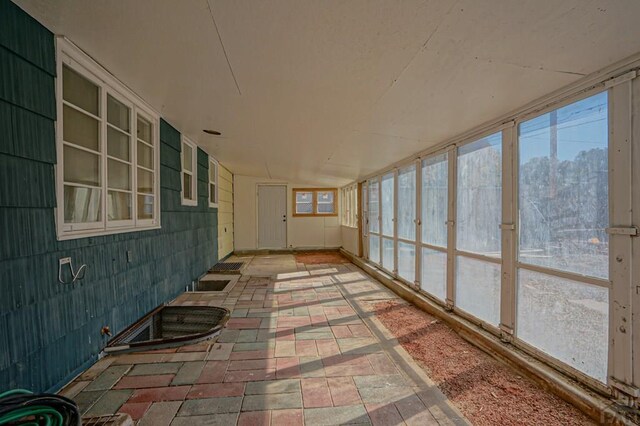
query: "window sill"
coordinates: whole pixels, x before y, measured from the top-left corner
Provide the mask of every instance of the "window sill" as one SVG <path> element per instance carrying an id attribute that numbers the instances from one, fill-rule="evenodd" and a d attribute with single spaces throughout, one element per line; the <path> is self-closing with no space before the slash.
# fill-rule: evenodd
<path id="1" fill-rule="evenodd" d="M 194 207 L 198 205 L 198 204 L 197 200 L 187 200 L 183 199 L 181 202 L 181 205 L 184 206 L 190 206 Z"/>
<path id="2" fill-rule="evenodd" d="M 112 229 L 102 230 L 95 230 L 95 229 L 83 231 L 77 231 L 73 232 L 69 231 L 58 235 L 56 240 L 61 241 L 85 238 L 98 237 L 118 234 L 129 233 L 161 229 L 161 224 L 145 227 L 132 227 Z"/>
<path id="3" fill-rule="evenodd" d="M 333 217 L 337 217 L 339 215 L 337 214 L 318 214 L 314 213 L 314 214 L 309 213 L 309 214 L 298 213 L 294 213 L 293 212 L 292 217 L 300 218 L 304 217 L 315 218 Z"/>
<path id="4" fill-rule="evenodd" d="M 359 230 L 358 226 L 354 226 L 350 225 L 341 224 L 341 227 L 357 230 L 358 228 Z"/>

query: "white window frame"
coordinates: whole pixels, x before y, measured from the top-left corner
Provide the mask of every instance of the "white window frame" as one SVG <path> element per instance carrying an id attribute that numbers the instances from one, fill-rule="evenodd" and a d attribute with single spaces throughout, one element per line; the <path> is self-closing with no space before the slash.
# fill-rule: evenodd
<path id="1" fill-rule="evenodd" d="M 357 228 L 358 221 L 357 206 L 357 198 L 358 194 L 357 183 L 355 183 L 342 188 L 341 189 L 341 209 L 342 207 L 341 222 L 342 226 Z"/>
<path id="2" fill-rule="evenodd" d="M 217 208 L 219 205 L 219 170 L 220 166 L 218 161 L 213 157 L 209 155 L 209 162 L 208 185 L 209 207 L 212 208 Z M 211 198 L 211 190 L 210 188 L 212 184 L 215 186 L 214 197 L 213 201 Z M 210 171 L 212 166 L 215 167 L 215 172 L 213 180 L 211 180 L 211 173 Z"/>
<path id="3" fill-rule="evenodd" d="M 64 37 L 56 37 L 57 64 L 56 95 L 57 120 L 56 125 L 56 141 L 57 163 L 54 168 L 55 174 L 57 206 L 55 210 L 56 228 L 58 240 L 65 240 L 106 235 L 147 230 L 160 228 L 160 151 L 159 133 L 160 115 L 144 101 L 76 46 Z M 71 69 L 97 86 L 99 90 L 99 99 L 101 115 L 98 119 L 100 128 L 100 148 L 98 152 L 100 164 L 101 220 L 96 222 L 74 223 L 64 223 L 64 155 L 63 124 L 63 65 Z M 108 160 L 106 135 L 107 131 L 106 102 L 108 94 L 130 108 L 130 165 L 132 208 L 130 220 L 109 221 L 107 217 L 107 198 L 108 194 L 107 167 Z M 138 115 L 151 123 L 152 129 L 154 182 L 153 183 L 154 211 L 152 219 L 138 219 L 137 192 L 137 119 Z"/>
<path id="4" fill-rule="evenodd" d="M 181 181 L 181 195 L 182 205 L 189 206 L 198 206 L 197 181 L 197 170 L 198 166 L 197 157 L 197 145 L 183 135 L 181 137 L 181 173 L 180 177 Z M 184 145 L 188 145 L 192 151 L 192 171 L 190 172 L 184 169 Z M 185 198 L 184 183 L 183 173 L 191 174 L 191 186 L 193 199 Z"/>
<path id="5" fill-rule="evenodd" d="M 628 285 L 633 279 L 633 269 L 628 264 L 639 256 L 631 254 L 637 238 L 630 238 L 636 234 L 637 216 L 631 214 L 631 205 L 639 200 L 628 195 L 634 192 L 632 166 L 640 157 L 640 150 L 631 153 L 632 125 L 637 121 L 630 111 L 634 95 L 640 98 L 640 84 L 636 70 L 640 63 L 639 55 L 630 71 L 626 68 L 598 72 L 598 81 L 594 80 L 550 96 L 513 114 L 510 120 L 502 119 L 497 123 L 483 127 L 414 155 L 408 160 L 403 160 L 364 178 L 363 186 L 378 183 L 384 174 L 410 163 L 448 153 L 447 247 L 429 245 L 420 241 L 419 246 L 434 249 L 447 254 L 446 281 L 446 300 L 442 300 L 417 286 L 417 290 L 427 296 L 435 303 L 448 308 L 459 316 L 479 325 L 485 330 L 597 391 L 620 393 L 625 398 L 638 390 L 629 377 L 640 377 L 639 370 L 629 361 L 635 354 L 630 341 L 628 316 L 614 315 L 615 309 L 630 309 Z M 518 261 L 518 249 L 520 233 L 519 200 L 519 125 L 523 122 L 598 94 L 608 90 L 609 121 L 609 226 L 609 275 L 606 279 Z M 604 383 L 519 338 L 517 326 L 517 301 L 518 273 L 522 269 L 587 285 L 609 288 L 609 335 L 607 379 Z M 497 133 L 501 133 L 502 157 L 502 205 L 500 226 L 502 239 L 500 257 L 492 257 L 456 249 L 458 187 L 457 182 L 458 148 Z M 457 277 L 456 263 L 461 253 L 463 257 L 501 265 L 500 298 L 500 325 L 490 324 L 456 307 L 455 281 Z M 362 241 L 370 263 L 382 270 L 381 264 L 371 261 L 368 247 L 371 236 L 381 239 L 378 256 L 381 262 L 382 241 L 380 224 L 378 233 L 369 231 L 370 224 L 364 219 L 363 224 Z M 421 218 L 421 167 L 418 167 L 417 217 Z M 416 276 L 421 277 L 421 255 L 417 254 Z M 363 210 L 370 210 L 370 200 L 363 197 Z M 423 225 L 419 220 L 417 234 L 421 239 Z M 381 197 L 378 196 L 378 210 L 381 215 Z M 400 282 L 412 285 L 398 276 Z M 614 253 L 621 254 L 617 260 Z"/>

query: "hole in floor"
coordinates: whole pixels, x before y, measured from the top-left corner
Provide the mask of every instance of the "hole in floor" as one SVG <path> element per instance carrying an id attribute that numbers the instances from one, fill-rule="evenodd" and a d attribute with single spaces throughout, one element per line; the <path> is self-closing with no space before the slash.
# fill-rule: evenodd
<path id="1" fill-rule="evenodd" d="M 224 291 L 231 281 L 232 280 L 202 280 L 197 283 L 194 291 L 214 291 L 218 292 L 220 291 Z"/>
<path id="2" fill-rule="evenodd" d="M 160 306 L 124 330 L 111 340 L 105 349 L 108 353 L 155 349 L 175 347 L 194 343 L 214 337 L 219 333 L 229 319 L 230 311 L 222 307 L 199 306 Z"/>

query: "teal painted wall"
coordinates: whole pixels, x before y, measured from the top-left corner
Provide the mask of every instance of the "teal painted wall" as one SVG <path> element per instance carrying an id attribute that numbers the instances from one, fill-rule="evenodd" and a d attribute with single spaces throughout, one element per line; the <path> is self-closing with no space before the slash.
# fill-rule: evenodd
<path id="1" fill-rule="evenodd" d="M 182 207 L 180 196 L 180 133 L 163 120 L 160 127 L 161 229 L 57 242 L 54 213 L 56 203 L 54 177 L 55 150 L 55 56 L 54 37 L 49 31 L 8 0 L 0 0 L 0 391 L 17 387 L 41 391 L 56 389 L 94 361 L 107 341 L 99 334 L 102 325 L 109 325 L 114 332 L 118 332 L 156 306 L 175 297 L 183 291 L 186 285 L 206 271 L 217 259 L 217 210 L 208 207 L 207 191 L 208 163 L 206 153 L 198 149 L 198 207 Z M 85 279 L 72 285 L 62 285 L 57 282 L 58 258 L 71 256 L 75 265 L 88 264 Z M 126 251 L 132 251 L 132 262 L 127 262 Z"/>

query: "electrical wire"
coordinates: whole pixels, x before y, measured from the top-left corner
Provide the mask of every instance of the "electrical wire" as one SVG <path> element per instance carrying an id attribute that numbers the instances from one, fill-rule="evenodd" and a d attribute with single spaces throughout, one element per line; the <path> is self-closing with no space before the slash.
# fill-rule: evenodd
<path id="1" fill-rule="evenodd" d="M 81 426 L 81 419 L 77 404 L 72 400 L 62 396 L 51 394 L 34 394 L 28 390 L 20 389 L 13 389 L 0 394 L 0 425 L 43 426 Z"/>

